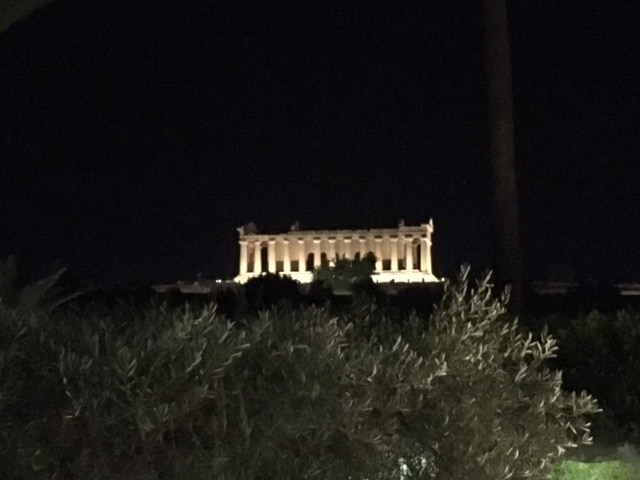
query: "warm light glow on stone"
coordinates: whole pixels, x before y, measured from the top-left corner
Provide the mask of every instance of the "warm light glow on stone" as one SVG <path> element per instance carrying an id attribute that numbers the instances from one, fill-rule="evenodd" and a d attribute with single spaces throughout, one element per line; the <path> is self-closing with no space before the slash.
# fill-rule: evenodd
<path id="1" fill-rule="evenodd" d="M 239 275 L 235 278 L 236 282 L 242 283 L 267 271 L 271 273 L 283 273 L 302 283 L 310 283 L 313 279 L 313 268 L 320 266 L 323 258 L 328 259 L 330 266 L 338 255 L 348 258 L 363 257 L 370 252 L 376 256 L 376 268 L 372 278 L 375 283 L 395 283 L 438 282 L 432 271 L 431 250 L 432 221 L 416 226 L 408 226 L 401 220 L 396 228 L 348 230 L 300 230 L 296 223 L 288 232 L 276 234 L 258 234 L 253 224 L 238 228 L 240 251 Z M 266 255 L 263 263 L 263 250 Z"/>

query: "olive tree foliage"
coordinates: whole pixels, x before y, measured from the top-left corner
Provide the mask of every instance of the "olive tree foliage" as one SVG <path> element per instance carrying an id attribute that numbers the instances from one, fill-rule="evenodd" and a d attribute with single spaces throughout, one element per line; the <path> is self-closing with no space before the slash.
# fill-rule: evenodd
<path id="1" fill-rule="evenodd" d="M 66 404 L 61 382 L 51 380 L 52 376 L 56 378 L 57 360 L 57 352 L 49 342 L 49 315 L 44 309 L 31 310 L 8 308 L 0 303 L 0 452 L 0 478 L 10 478 L 15 479 L 32 478 L 32 472 L 41 470 L 39 451 L 35 447 L 39 442 L 34 438 L 44 438 L 51 433 L 52 422 L 56 423 L 61 407 Z"/>
<path id="2" fill-rule="evenodd" d="M 231 323 L 210 306 L 196 310 L 155 305 L 141 312 L 134 309 L 63 309 L 26 323 L 22 311 L 1 309 L 2 346 L 18 345 L 0 365 L 0 390 L 6 400 L 0 411 L 3 426 L 12 425 L 0 439 L 5 456 L 0 460 L 3 478 L 30 479 L 63 478 L 138 480 L 146 479 L 187 480 L 336 479 L 353 480 L 542 478 L 570 446 L 590 440 L 586 415 L 597 410 L 592 398 L 562 393 L 559 376 L 544 365 L 555 349 L 553 340 L 545 336 L 539 341 L 520 331 L 516 323 L 500 319 L 506 299 L 493 299 L 487 276 L 472 290 L 464 269 L 458 283 L 448 283 L 443 301 L 430 319 L 414 317 L 390 327 L 382 311 L 361 305 L 352 312 L 332 316 L 328 309 L 281 307 Z M 32 397 L 41 399 L 29 408 L 19 408 Z"/>
<path id="3" fill-rule="evenodd" d="M 402 453 L 399 412 L 410 408 L 410 398 L 399 386 L 398 376 L 427 379 L 429 372 L 421 370 L 424 362 L 408 349 L 407 343 L 398 336 L 395 346 L 386 350 L 372 340 L 358 340 L 351 325 L 342 323 L 323 309 L 284 310 L 263 312 L 242 330 L 218 317 L 212 307 L 199 312 L 156 309 L 133 322 L 117 328 L 109 321 L 78 330 L 76 337 L 60 348 L 60 374 L 70 403 L 64 413 L 64 434 L 56 442 L 68 442 L 69 468 L 86 479 L 110 473 L 121 478 L 141 478 L 142 472 L 170 478 L 261 479 L 326 479 L 373 478 L 381 472 L 393 470 L 397 453 Z M 39 451 L 46 451 L 46 445 L 38 445 Z"/>
<path id="4" fill-rule="evenodd" d="M 0 414 L 4 411 L 6 407 L 14 401 L 17 395 L 16 391 L 23 380 L 18 370 L 14 368 L 15 363 L 23 359 L 19 358 L 25 353 L 23 343 L 27 326 L 22 319 L 17 318 L 16 312 L 8 309 L 0 304 L 0 315 L 3 321 L 0 330 Z"/>
<path id="5" fill-rule="evenodd" d="M 74 292 L 70 293 L 58 286 L 61 277 L 67 268 L 57 269 L 54 273 L 35 282 L 25 284 L 21 281 L 18 269 L 18 263 L 16 255 L 10 255 L 4 262 L 0 262 L 0 304 L 10 308 L 27 311 L 42 310 L 52 310 L 82 294 L 82 292 Z"/>
<path id="6" fill-rule="evenodd" d="M 352 325 L 330 317 L 325 309 L 310 308 L 300 311 L 262 313 L 257 329 L 260 333 L 259 340 L 244 354 L 242 363 L 237 364 L 231 388 L 237 394 L 231 412 L 235 418 L 235 442 L 226 442 L 225 456 L 231 459 L 234 472 L 243 472 L 239 478 L 256 479 L 282 478 L 286 479 L 309 478 L 335 479 L 372 478 L 382 471 L 391 471 L 393 466 L 393 447 L 401 445 L 397 438 L 400 427 L 397 412 L 407 407 L 407 396 L 400 390 L 395 389 L 398 374 L 417 375 L 422 362 L 417 356 L 399 347 L 407 345 L 399 338 L 395 349 L 382 349 L 373 341 L 362 341 L 354 335 Z"/>
<path id="7" fill-rule="evenodd" d="M 468 279 L 469 269 L 463 267 L 457 283 L 446 285 L 443 299 L 426 326 L 418 318 L 408 323 L 403 333 L 413 351 L 428 363 L 439 362 L 443 373 L 435 376 L 415 407 L 403 414 L 406 433 L 422 445 L 434 462 L 438 478 L 454 480 L 474 478 L 490 480 L 532 478 L 544 478 L 562 458 L 566 449 L 591 442 L 588 415 L 598 411 L 596 400 L 585 393 L 565 393 L 562 389 L 561 372 L 548 369 L 546 362 L 556 354 L 556 341 L 544 332 L 539 340 L 519 327 L 516 320 L 509 320 L 503 315 L 508 301 L 508 291 L 500 298 L 492 297 L 489 273 L 479 281 L 475 289 L 470 288 Z"/>

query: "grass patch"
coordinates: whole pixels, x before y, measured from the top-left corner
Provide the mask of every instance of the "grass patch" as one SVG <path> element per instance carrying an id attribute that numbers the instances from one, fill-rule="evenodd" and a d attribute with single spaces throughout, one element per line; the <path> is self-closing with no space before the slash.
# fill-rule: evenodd
<path id="1" fill-rule="evenodd" d="M 588 463 L 573 461 L 565 461 L 554 473 L 552 480 L 640 480 L 640 472 L 630 464 L 616 460 L 593 463 Z"/>

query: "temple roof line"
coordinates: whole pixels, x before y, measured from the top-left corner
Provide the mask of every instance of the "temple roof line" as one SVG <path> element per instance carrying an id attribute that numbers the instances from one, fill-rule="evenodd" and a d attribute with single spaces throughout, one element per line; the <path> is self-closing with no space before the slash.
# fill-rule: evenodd
<path id="1" fill-rule="evenodd" d="M 391 235 L 401 232 L 406 233 L 414 233 L 433 232 L 434 228 L 432 219 L 427 223 L 413 226 L 405 225 L 404 220 L 400 220 L 397 228 L 380 228 L 358 229 L 315 230 L 300 230 L 298 221 L 287 231 L 281 232 L 259 232 L 255 224 L 252 222 L 242 226 L 237 229 L 241 237 L 248 236 L 262 236 L 266 237 L 273 236 L 294 236 L 299 235 L 303 236 L 312 235 L 332 236 L 339 235 Z"/>

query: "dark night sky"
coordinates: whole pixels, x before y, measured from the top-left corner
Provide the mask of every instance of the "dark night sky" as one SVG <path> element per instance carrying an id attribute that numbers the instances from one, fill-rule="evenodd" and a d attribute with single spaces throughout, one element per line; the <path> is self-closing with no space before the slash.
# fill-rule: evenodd
<path id="1" fill-rule="evenodd" d="M 236 227 L 253 220 L 264 231 L 287 229 L 297 219 L 303 228 L 393 227 L 401 217 L 411 224 L 434 218 L 434 267 L 437 275 L 452 275 L 464 261 L 481 270 L 490 264 L 486 86 L 483 67 L 481 1 L 254 1 L 60 1 L 52 3 L 0 35 L 0 258 L 17 252 L 26 268 L 44 269 L 58 258 L 80 277 L 102 283 L 142 283 L 234 275 L 237 271 Z M 573 269 L 577 279 L 640 280 L 640 28 L 637 2 L 511 1 L 518 181 L 526 268 L 531 278 L 544 279 L 558 265 Z"/>

